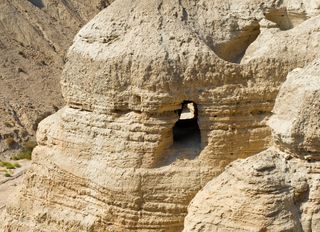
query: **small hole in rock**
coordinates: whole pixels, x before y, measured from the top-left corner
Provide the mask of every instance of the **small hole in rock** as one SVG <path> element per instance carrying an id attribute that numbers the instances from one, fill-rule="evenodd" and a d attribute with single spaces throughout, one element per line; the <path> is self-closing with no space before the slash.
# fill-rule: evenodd
<path id="1" fill-rule="evenodd" d="M 136 104 L 140 104 L 141 102 L 141 96 L 135 95 L 133 97 L 133 102 Z"/>

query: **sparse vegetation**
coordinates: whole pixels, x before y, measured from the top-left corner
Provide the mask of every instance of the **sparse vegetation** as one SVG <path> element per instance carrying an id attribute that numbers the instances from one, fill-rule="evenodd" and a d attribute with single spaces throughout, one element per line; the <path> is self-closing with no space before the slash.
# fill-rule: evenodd
<path id="1" fill-rule="evenodd" d="M 26 159 L 31 160 L 32 154 L 32 152 L 34 148 L 37 144 L 35 141 L 29 141 L 23 144 L 23 148 L 14 156 L 13 157 L 12 159 L 15 160 L 19 160 Z"/>
<path id="2" fill-rule="evenodd" d="M 15 164 L 8 162 L 0 162 L 0 167 L 4 167 L 8 169 L 13 169 L 21 167 L 21 165 L 17 163 L 13 163 Z"/>
<path id="3" fill-rule="evenodd" d="M 32 150 L 23 150 L 19 151 L 16 155 L 11 158 L 14 160 L 19 160 L 26 159 L 31 160 L 32 154 Z"/>
<path id="4" fill-rule="evenodd" d="M 7 177 L 11 177 L 14 172 L 13 173 L 13 169 L 19 168 L 22 166 L 18 163 L 13 163 L 2 161 L 0 161 L 0 167 L 5 168 L 0 170 L 2 172 L 4 172 L 4 176 Z"/>
<path id="5" fill-rule="evenodd" d="M 7 172 L 3 175 L 6 177 L 11 177 L 12 175 L 8 172 Z"/>

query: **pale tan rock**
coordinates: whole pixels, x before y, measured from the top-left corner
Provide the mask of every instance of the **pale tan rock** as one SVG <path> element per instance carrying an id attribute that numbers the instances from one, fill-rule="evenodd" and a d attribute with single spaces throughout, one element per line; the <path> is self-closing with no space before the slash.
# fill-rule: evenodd
<path id="1" fill-rule="evenodd" d="M 300 220 L 300 206 L 303 200 L 307 199 L 309 187 L 306 177 L 307 171 L 301 160 L 286 160 L 286 156 L 273 150 L 269 150 L 244 160 L 236 161 L 227 167 L 225 172 L 208 183 L 196 196 L 192 201 L 188 209 L 188 214 L 186 218 L 184 231 L 293 231 L 302 231 Z"/>
<path id="2" fill-rule="evenodd" d="M 271 134 L 266 124 L 271 113 L 278 90 L 289 71 L 316 57 L 320 51 L 312 44 L 317 42 L 318 24 L 309 25 L 301 36 L 308 38 L 309 49 L 306 57 L 304 50 L 295 49 L 296 56 L 284 55 L 272 59 L 273 49 L 243 65 L 237 64 L 249 43 L 245 43 L 234 53 L 230 53 L 243 35 L 249 36 L 245 28 L 257 34 L 255 30 L 259 25 L 255 17 L 263 18 L 263 10 L 272 6 L 271 1 L 261 9 L 259 1 L 201 1 L 184 1 L 154 0 L 144 1 L 118 0 L 100 13 L 80 31 L 68 53 L 68 59 L 61 82 L 66 107 L 41 122 L 37 135 L 39 145 L 33 152 L 33 166 L 17 196 L 7 208 L 3 227 L 4 231 L 181 231 L 188 204 L 194 196 L 210 179 L 223 171 L 224 167 L 232 161 L 258 153 L 269 146 Z M 179 118 L 178 112 L 182 107 L 182 102 L 195 102 L 201 137 L 195 131 L 182 142 L 174 139 L 174 126 Z M 287 44 L 290 52 L 298 42 L 297 31 L 293 31 L 280 41 Z M 211 18 L 219 12 L 216 18 Z"/>
<path id="3" fill-rule="evenodd" d="M 289 24 L 293 27 L 299 24 L 304 21 L 308 18 L 310 18 L 320 14 L 320 1 L 318 0 L 284 0 L 281 5 L 285 10 L 285 16 L 282 17 L 288 17 Z"/>
<path id="4" fill-rule="evenodd" d="M 297 57 L 306 57 L 306 63 L 312 61 L 308 59 L 309 55 L 309 49 L 311 48 L 318 52 L 320 46 L 318 42 L 315 42 L 320 40 L 320 34 L 318 30 L 314 28 L 320 28 L 320 16 L 316 16 L 305 21 L 292 29 L 283 31 L 279 28 L 268 25 L 262 24 L 268 28 L 261 29 L 261 32 L 257 39 L 249 46 L 241 61 L 242 65 L 256 59 L 268 57 L 271 59 L 286 59 L 291 62 L 295 63 Z M 308 41 L 310 37 L 312 41 Z M 289 58 L 287 54 L 291 54 Z M 269 51 L 273 51 L 272 53 Z"/>
<path id="5" fill-rule="evenodd" d="M 319 118 L 320 112 L 320 79 L 319 75 L 320 71 L 320 60 L 314 62 L 305 69 L 296 69 L 290 73 L 284 86 L 281 90 L 275 105 L 274 111 L 275 115 L 270 120 L 269 124 L 273 131 L 274 140 L 276 145 L 286 152 L 296 154 L 302 158 L 312 160 L 320 160 L 320 122 Z"/>
<path id="6" fill-rule="evenodd" d="M 319 161 L 320 148 L 319 144 L 320 100 L 319 96 L 320 90 L 320 61 L 317 60 L 305 68 L 292 71 L 283 85 L 278 96 L 274 110 L 274 114 L 271 118 L 270 124 L 273 130 L 274 141 L 276 146 L 259 154 L 243 160 L 239 160 L 230 164 L 222 174 L 211 181 L 200 191 L 192 201 L 188 209 L 188 214 L 186 218 L 184 231 L 269 231 L 303 231 L 308 232 L 320 230 L 319 212 L 320 206 L 320 186 L 319 182 L 320 174 L 320 165 Z"/>

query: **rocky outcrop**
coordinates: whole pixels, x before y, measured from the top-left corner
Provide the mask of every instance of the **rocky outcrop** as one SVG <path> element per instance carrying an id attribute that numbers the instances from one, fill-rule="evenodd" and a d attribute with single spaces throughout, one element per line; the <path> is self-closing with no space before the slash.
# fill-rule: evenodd
<path id="1" fill-rule="evenodd" d="M 271 118 L 270 125 L 273 131 L 274 147 L 249 158 L 231 163 L 222 174 L 211 181 L 195 197 L 189 207 L 184 231 L 320 231 L 319 213 L 320 205 L 320 187 L 319 183 L 320 173 L 319 157 L 320 153 L 319 139 L 320 113 L 320 103 L 319 99 L 320 89 L 320 59 L 303 69 L 295 70 L 289 74 L 287 81 L 282 86 L 275 105 L 274 114 Z"/>
<path id="2" fill-rule="evenodd" d="M 320 152 L 320 132 L 319 123 L 320 103 L 319 99 L 320 95 L 320 63 L 319 60 L 303 69 L 296 69 L 289 74 L 285 83 L 277 99 L 274 110 L 275 115 L 270 120 L 269 125 L 273 131 L 273 140 L 277 146 L 287 153 L 296 154 L 299 158 L 311 161 L 315 161 L 320 160 L 319 154 Z"/>
<path id="3" fill-rule="evenodd" d="M 181 231 L 188 204 L 197 192 L 213 177 L 222 172 L 226 165 L 238 158 L 244 158 L 268 148 L 270 141 L 270 130 L 266 125 L 279 89 L 289 71 L 318 56 L 319 20 L 312 18 L 296 26 L 304 29 L 287 31 L 285 36 L 279 36 L 281 44 L 286 44 L 286 56 L 274 57 L 274 50 L 265 51 L 261 57 L 253 55 L 251 60 L 242 65 L 237 64 L 251 41 L 240 43 L 242 48 L 231 54 L 235 45 L 245 37 L 257 36 L 258 21 L 264 19 L 263 12 L 271 7 L 276 7 L 271 2 L 262 7 L 260 1 L 188 1 L 153 0 L 149 1 L 118 0 L 99 14 L 80 31 L 69 51 L 61 83 L 66 106 L 40 123 L 37 138 L 39 145 L 33 152 L 33 166 L 16 198 L 7 208 L 3 227 L 5 231 L 72 231 Z M 194 107 L 193 118 L 185 120 L 180 119 L 185 107 L 190 104 Z M 309 40 L 307 49 L 296 49 L 302 38 Z"/>

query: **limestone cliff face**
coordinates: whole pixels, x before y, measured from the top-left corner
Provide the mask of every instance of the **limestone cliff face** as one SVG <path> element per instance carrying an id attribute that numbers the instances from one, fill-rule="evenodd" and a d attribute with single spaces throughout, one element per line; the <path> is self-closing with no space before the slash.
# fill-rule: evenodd
<path id="1" fill-rule="evenodd" d="M 268 148 L 270 141 L 270 129 L 266 126 L 279 88 L 289 71 L 314 59 L 319 54 L 319 20 L 313 16 L 285 33 L 278 29 L 277 41 L 270 42 L 270 48 L 278 43 L 286 47 L 279 57 L 274 55 L 275 51 L 266 46 L 262 56 L 255 55 L 253 46 L 251 58 L 243 64 L 238 65 L 251 43 L 259 34 L 260 22 L 267 20 L 264 15 L 265 11 L 282 7 L 266 1 L 187 1 L 156 0 L 146 1 L 118 0 L 99 14 L 80 31 L 69 51 L 61 83 L 66 107 L 40 123 L 37 138 L 39 145 L 33 152 L 33 166 L 14 202 L 7 207 L 3 228 L 4 231 L 75 231 L 181 231 L 188 204 L 197 192 L 213 177 L 222 172 L 224 167 L 235 159 L 247 157 Z M 185 121 L 178 119 L 186 104 L 194 104 L 194 120 Z M 305 49 L 299 48 L 301 37 L 308 41 Z"/>
<path id="2" fill-rule="evenodd" d="M 319 95 L 320 91 L 320 59 L 303 69 L 295 70 L 289 74 L 288 79 L 283 85 L 278 96 L 274 110 L 275 115 L 271 117 L 270 125 L 273 131 L 273 136 L 275 143 L 273 147 L 259 154 L 243 160 L 236 161 L 230 164 L 222 174 L 209 182 L 203 190 L 196 195 L 189 207 L 184 231 L 320 231 L 319 213 L 320 205 L 320 187 L 319 183 L 320 173 L 320 165 L 319 161 L 320 149 L 319 145 L 320 107 Z"/>

